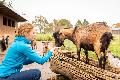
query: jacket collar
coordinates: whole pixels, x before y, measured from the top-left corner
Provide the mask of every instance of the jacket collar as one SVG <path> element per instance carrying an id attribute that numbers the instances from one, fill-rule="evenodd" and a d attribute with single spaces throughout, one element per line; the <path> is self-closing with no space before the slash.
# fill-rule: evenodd
<path id="1" fill-rule="evenodd" d="M 23 36 L 16 36 L 14 40 L 15 41 L 23 41 L 28 44 L 30 44 L 32 42 L 25 37 Z"/>

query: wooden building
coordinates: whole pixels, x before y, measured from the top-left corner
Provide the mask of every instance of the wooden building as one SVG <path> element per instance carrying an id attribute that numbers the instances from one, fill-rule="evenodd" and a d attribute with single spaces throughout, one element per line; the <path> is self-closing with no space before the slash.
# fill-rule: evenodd
<path id="1" fill-rule="evenodd" d="M 9 42 L 11 43 L 13 41 L 15 34 L 16 29 L 17 31 L 18 26 L 18 22 L 23 22 L 28 21 L 19 14 L 11 7 L 7 6 L 8 5 L 2 4 L 0 2 L 0 38 L 3 36 L 8 35 L 9 37 Z"/>
<path id="2" fill-rule="evenodd" d="M 112 33 L 115 34 L 119 34 L 120 36 L 120 28 L 112 28 Z"/>

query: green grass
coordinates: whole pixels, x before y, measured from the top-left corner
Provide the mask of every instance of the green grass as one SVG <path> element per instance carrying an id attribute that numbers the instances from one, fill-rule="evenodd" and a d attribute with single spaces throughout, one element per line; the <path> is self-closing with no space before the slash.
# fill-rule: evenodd
<path id="1" fill-rule="evenodd" d="M 114 38 L 111 43 L 109 47 L 110 51 L 116 56 L 120 57 L 120 35 L 114 35 Z"/>
<path id="2" fill-rule="evenodd" d="M 109 48 L 109 49 L 113 54 L 114 55 L 120 57 L 120 35 L 114 35 L 113 34 L 114 38 L 111 42 Z M 76 52 L 76 47 L 71 41 L 67 40 L 64 41 L 65 48 L 63 48 L 71 51 Z M 97 59 L 96 54 L 94 52 L 90 51 L 89 52 L 89 57 L 91 57 Z M 81 54 L 84 55 L 83 49 L 82 48 Z"/>

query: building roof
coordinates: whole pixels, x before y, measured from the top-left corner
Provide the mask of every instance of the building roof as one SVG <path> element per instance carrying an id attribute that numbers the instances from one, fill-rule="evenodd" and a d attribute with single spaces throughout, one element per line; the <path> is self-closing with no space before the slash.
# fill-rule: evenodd
<path id="1" fill-rule="evenodd" d="M 13 8 L 8 6 L 4 4 L 1 4 L 0 2 L 0 14 L 7 16 L 14 19 L 19 22 L 21 22 L 28 21 L 26 19 L 16 12 Z"/>
<path id="2" fill-rule="evenodd" d="M 120 30 L 120 28 L 114 28 L 113 26 L 112 30 Z"/>

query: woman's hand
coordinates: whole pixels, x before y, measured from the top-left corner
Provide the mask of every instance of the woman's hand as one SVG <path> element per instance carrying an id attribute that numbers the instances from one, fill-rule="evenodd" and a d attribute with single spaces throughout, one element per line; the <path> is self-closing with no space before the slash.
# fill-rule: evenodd
<path id="1" fill-rule="evenodd" d="M 51 48 L 50 50 L 53 54 L 53 56 L 59 55 L 58 54 L 58 53 L 61 47 L 53 47 L 55 48 Z"/>

